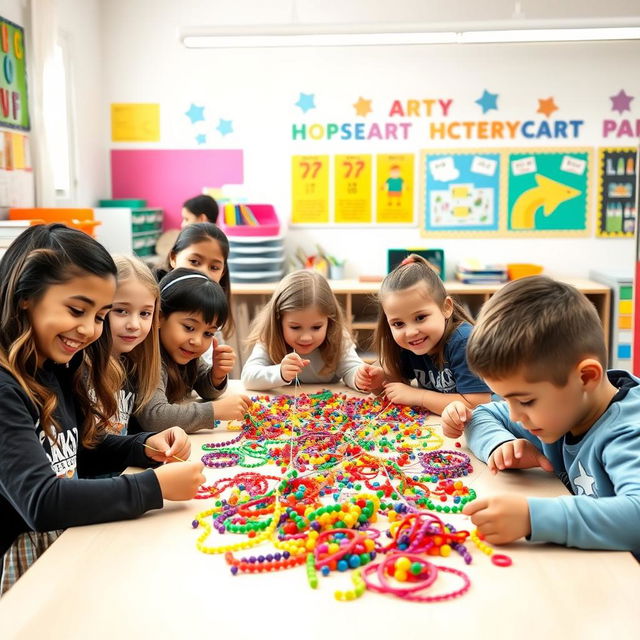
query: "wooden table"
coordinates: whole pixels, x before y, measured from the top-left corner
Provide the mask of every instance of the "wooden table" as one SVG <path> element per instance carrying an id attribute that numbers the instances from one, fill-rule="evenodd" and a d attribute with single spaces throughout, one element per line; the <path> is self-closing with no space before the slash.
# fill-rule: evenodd
<path id="1" fill-rule="evenodd" d="M 456 637 L 557 639 L 639 638 L 640 634 L 640 609 L 638 599 L 639 566 L 629 553 L 585 551 L 523 541 L 499 549 L 513 558 L 512 568 L 497 568 L 469 542 L 473 563 L 467 568 L 456 553 L 440 563 L 465 570 L 473 581 L 470 591 L 460 599 L 436 604 L 410 603 L 370 592 L 353 602 L 336 602 L 332 592 L 352 586 L 346 575 L 334 573 L 328 578 L 321 577 L 318 591 L 308 588 L 304 566 L 283 572 L 232 576 L 222 556 L 201 554 L 194 545 L 199 532 L 191 528 L 192 517 L 212 503 L 196 500 L 185 503 L 166 503 L 164 510 L 151 512 L 136 520 L 68 529 L 0 601 L 0 638 L 83 638 L 167 638 L 328 639 L 340 637 L 397 640 Z M 552 476 L 540 470 L 508 472 L 493 477 L 479 461 L 469 481 L 480 497 L 498 492 L 512 492 L 525 495 L 554 496 L 567 493 L 563 485 Z M 202 442 L 228 439 L 233 433 L 217 429 L 192 436 L 192 459 L 200 457 Z M 444 518 L 459 528 L 469 528 L 471 523 L 461 514 Z M 230 476 L 237 470 L 227 469 L 216 472 L 206 469 L 208 479 Z M 274 467 L 261 467 L 257 471 L 274 474 Z M 231 543 L 230 535 L 211 543 Z"/>

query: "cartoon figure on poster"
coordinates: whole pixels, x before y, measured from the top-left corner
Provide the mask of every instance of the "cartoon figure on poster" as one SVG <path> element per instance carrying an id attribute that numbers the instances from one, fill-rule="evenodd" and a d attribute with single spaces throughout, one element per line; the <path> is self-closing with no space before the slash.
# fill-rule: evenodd
<path id="1" fill-rule="evenodd" d="M 589 167 L 589 152 L 585 150 L 562 150 L 550 152 L 535 151 L 534 150 L 508 154 L 508 230 L 522 232 L 573 233 L 588 232 L 587 207 Z"/>
<path id="2" fill-rule="evenodd" d="M 425 229 L 429 231 L 494 231 L 498 229 L 499 217 L 500 158 L 498 153 L 453 152 L 445 154 L 426 154 L 426 209 Z"/>
<path id="3" fill-rule="evenodd" d="M 392 205 L 400 206 L 401 202 L 400 198 L 401 198 L 403 190 L 404 180 L 401 175 L 401 169 L 399 165 L 394 165 L 390 167 L 389 176 L 385 181 L 384 186 L 387 196 L 388 206 L 394 206 Z"/>

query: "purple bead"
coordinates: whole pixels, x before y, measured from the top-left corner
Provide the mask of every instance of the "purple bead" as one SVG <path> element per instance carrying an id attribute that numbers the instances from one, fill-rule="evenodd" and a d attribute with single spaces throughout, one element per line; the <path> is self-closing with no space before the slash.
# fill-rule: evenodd
<path id="1" fill-rule="evenodd" d="M 231 566 L 230 570 L 233 575 L 236 575 L 238 572 L 238 567 L 236 566 Z"/>

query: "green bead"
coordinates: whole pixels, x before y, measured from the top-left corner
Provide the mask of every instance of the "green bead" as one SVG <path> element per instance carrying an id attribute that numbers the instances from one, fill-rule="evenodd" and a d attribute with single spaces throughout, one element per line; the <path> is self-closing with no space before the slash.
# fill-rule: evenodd
<path id="1" fill-rule="evenodd" d="M 418 575 L 421 573 L 423 566 L 420 562 L 415 562 L 411 564 L 410 571 L 413 575 Z"/>

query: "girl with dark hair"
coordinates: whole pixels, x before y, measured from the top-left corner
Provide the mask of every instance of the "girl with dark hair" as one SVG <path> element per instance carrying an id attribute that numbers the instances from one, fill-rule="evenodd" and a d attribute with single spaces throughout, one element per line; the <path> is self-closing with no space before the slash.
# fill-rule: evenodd
<path id="1" fill-rule="evenodd" d="M 228 315 L 227 299 L 220 285 L 198 271 L 192 269 L 176 268 L 160 280 L 160 340 L 162 360 L 161 381 L 152 397 L 138 415 L 138 421 L 142 429 L 149 430 L 179 424 L 189 433 L 206 428 L 213 428 L 215 420 L 242 420 L 251 402 L 245 395 L 232 395 L 216 400 L 226 391 L 227 373 L 206 363 L 201 357 L 211 346 L 216 330 L 226 322 Z M 194 389 L 206 402 L 184 402 Z"/>
<path id="2" fill-rule="evenodd" d="M 231 289 L 227 261 L 229 254 L 229 243 L 227 237 L 216 225 L 204 222 L 190 225 L 181 231 L 168 255 L 164 268 L 158 269 L 156 275 L 160 279 L 174 268 L 185 268 L 199 271 L 215 282 L 219 283 L 227 299 L 228 307 L 225 321 L 220 324 L 220 333 L 212 340 L 213 348 L 204 354 L 205 361 L 216 369 L 216 376 L 227 375 L 233 368 L 237 356 L 230 345 L 222 343 L 222 339 L 228 340 L 233 333 L 234 325 L 230 303 Z"/>
<path id="3" fill-rule="evenodd" d="M 107 319 L 116 288 L 116 266 L 107 251 L 87 234 L 60 224 L 32 226 L 15 239 L 0 262 L 0 522 L 0 552 L 2 559 L 2 591 L 9 587 L 66 527 L 130 518 L 163 506 L 163 499 L 183 500 L 192 498 L 203 479 L 201 463 L 182 463 L 108 479 L 89 479 L 130 465 L 145 467 L 190 455 L 190 445 L 185 432 L 177 427 L 154 435 L 116 436 L 107 434 L 109 421 L 116 411 L 116 394 L 122 383 L 122 370 L 110 356 L 112 341 Z"/>

